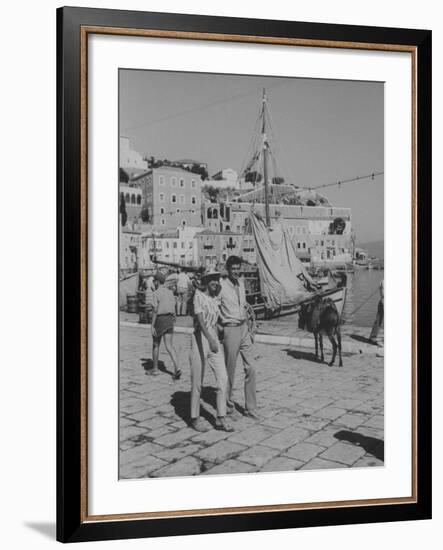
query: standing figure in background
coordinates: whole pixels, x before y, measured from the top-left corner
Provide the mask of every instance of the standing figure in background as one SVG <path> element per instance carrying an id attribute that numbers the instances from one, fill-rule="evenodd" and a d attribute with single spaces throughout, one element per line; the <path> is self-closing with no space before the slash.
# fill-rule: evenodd
<path id="1" fill-rule="evenodd" d="M 380 297 L 378 304 L 376 316 L 371 332 L 369 339 L 375 344 L 377 343 L 377 338 L 380 327 L 383 325 L 384 321 L 384 281 L 382 280 L 379 287 Z"/>
<path id="2" fill-rule="evenodd" d="M 215 428 L 231 433 L 234 429 L 227 423 L 225 418 L 227 409 L 226 394 L 228 381 L 222 345 L 219 340 L 217 324 L 220 316 L 218 293 L 220 273 L 211 273 L 203 276 L 200 282 L 200 289 L 195 290 L 194 301 L 195 329 L 191 347 L 191 426 L 198 431 L 207 431 L 200 418 L 200 401 L 206 366 L 210 367 L 214 374 L 216 382 L 216 413 Z"/>
<path id="3" fill-rule="evenodd" d="M 182 316 L 187 315 L 187 308 L 188 290 L 190 282 L 188 275 L 181 269 L 179 269 L 177 280 L 177 295 L 176 312 L 178 316 Z"/>
<path id="4" fill-rule="evenodd" d="M 153 295 L 155 290 L 156 290 L 154 282 L 154 278 L 151 274 L 145 281 L 145 300 L 147 320 L 150 324 L 152 320 L 153 310 Z"/>
<path id="5" fill-rule="evenodd" d="M 162 339 L 164 339 L 166 349 L 170 356 L 174 366 L 174 378 L 179 379 L 181 375 L 181 371 L 178 364 L 177 355 L 173 343 L 173 332 L 175 321 L 175 298 L 173 292 L 165 286 L 165 282 L 166 278 L 164 274 L 158 271 L 154 276 L 156 287 L 153 296 L 152 334 L 153 340 L 153 368 L 148 373 L 152 375 L 159 375 L 158 365 L 159 351 Z"/>
<path id="6" fill-rule="evenodd" d="M 245 401 L 245 414 L 255 419 L 260 419 L 257 413 L 256 390 L 256 370 L 252 354 L 252 337 L 249 331 L 247 320 L 245 282 L 240 278 L 241 258 L 235 256 L 231 256 L 227 259 L 226 266 L 228 278 L 221 278 L 220 309 L 223 328 L 225 357 L 228 377 L 228 387 L 227 398 L 228 414 L 233 414 L 235 410 L 233 398 L 233 393 L 237 360 L 240 354 L 243 362 L 245 377 L 244 383 Z"/>

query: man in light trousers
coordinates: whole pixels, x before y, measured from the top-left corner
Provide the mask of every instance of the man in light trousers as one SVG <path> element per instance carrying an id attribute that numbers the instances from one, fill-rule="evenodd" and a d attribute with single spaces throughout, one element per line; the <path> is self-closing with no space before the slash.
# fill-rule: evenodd
<path id="1" fill-rule="evenodd" d="M 220 304 L 220 310 L 224 333 L 224 345 L 225 357 L 228 379 L 227 400 L 228 414 L 234 413 L 235 409 L 233 398 L 233 393 L 237 360 L 240 354 L 244 367 L 245 415 L 255 419 L 260 419 L 257 412 L 256 389 L 256 370 L 252 355 L 252 338 L 248 328 L 246 309 L 246 297 L 244 284 L 240 276 L 241 258 L 231 255 L 226 262 L 228 277 L 221 279 Z"/>

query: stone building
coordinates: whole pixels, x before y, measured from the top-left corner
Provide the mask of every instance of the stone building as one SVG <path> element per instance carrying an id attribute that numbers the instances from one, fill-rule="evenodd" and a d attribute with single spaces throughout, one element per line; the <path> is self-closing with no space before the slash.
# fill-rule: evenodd
<path id="1" fill-rule="evenodd" d="M 201 225 L 201 177 L 182 168 L 169 166 L 162 166 L 147 171 L 132 179 L 131 184 L 139 187 L 143 195 L 142 207 L 147 209 L 149 214 L 149 223 L 167 229 L 174 229 L 178 227 L 193 227 Z"/>

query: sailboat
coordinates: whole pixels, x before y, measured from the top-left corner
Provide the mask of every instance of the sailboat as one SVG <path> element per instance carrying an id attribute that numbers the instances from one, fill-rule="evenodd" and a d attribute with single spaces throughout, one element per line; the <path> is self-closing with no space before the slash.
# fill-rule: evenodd
<path id="1" fill-rule="evenodd" d="M 256 174 L 263 174 L 263 185 L 258 190 L 258 196 L 263 198 L 264 206 L 264 217 L 255 211 L 253 203 L 249 217 L 249 228 L 254 237 L 255 243 L 257 268 L 245 267 L 244 272 L 248 303 L 255 316 L 262 316 L 266 318 L 295 313 L 300 309 L 301 305 L 312 301 L 314 297 L 330 298 L 335 304 L 340 316 L 343 311 L 347 293 L 346 285 L 330 284 L 327 289 L 322 289 L 309 274 L 297 254 L 294 243 L 290 236 L 287 228 L 277 221 L 271 225 L 269 206 L 275 197 L 281 198 L 281 185 L 269 182 L 268 164 L 270 155 L 275 161 L 267 134 L 267 102 L 266 91 L 263 89 L 262 106 L 260 111 L 261 143 L 260 149 L 253 152 L 252 160 L 247 165 L 248 172 L 257 165 Z"/>

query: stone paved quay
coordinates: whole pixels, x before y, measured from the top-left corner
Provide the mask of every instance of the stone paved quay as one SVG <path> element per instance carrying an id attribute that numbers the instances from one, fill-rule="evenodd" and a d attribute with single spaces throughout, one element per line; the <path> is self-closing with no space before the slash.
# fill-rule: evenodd
<path id="1" fill-rule="evenodd" d="M 162 373 L 155 378 L 146 374 L 152 364 L 150 326 L 140 325 L 120 328 L 120 479 L 153 477 L 241 473 L 382 466 L 384 453 L 383 359 L 373 354 L 344 354 L 342 368 L 316 362 L 311 349 L 302 349 L 285 346 L 258 344 L 254 347 L 258 377 L 258 408 L 262 419 L 255 421 L 242 415 L 243 395 L 243 376 L 241 364 L 238 365 L 235 398 L 239 408 L 232 423 L 236 432 L 226 433 L 214 429 L 215 401 L 214 376 L 207 370 L 202 402 L 202 416 L 210 430 L 204 434 L 189 428 L 190 376 L 188 357 L 191 335 L 177 333 L 174 338 L 183 373 L 179 381 L 173 381 L 171 361 L 162 344 L 160 358 Z M 326 361 L 330 356 L 330 344 L 325 342 Z"/>
<path id="2" fill-rule="evenodd" d="M 265 335 L 269 336 L 286 337 L 292 337 L 302 341 L 313 341 L 313 336 L 309 333 L 298 328 L 298 314 L 291 314 L 268 320 L 257 320 L 257 333 L 258 337 Z M 359 327 L 346 323 L 341 328 L 343 348 L 351 348 L 346 351 L 357 352 L 372 353 L 376 354 L 380 352 L 379 348 L 371 343 L 368 338 L 371 331 L 371 327 Z M 120 321 L 125 324 L 139 324 L 139 315 L 122 311 L 120 313 Z M 193 319 L 189 316 L 177 317 L 176 324 L 180 331 L 181 327 L 186 329 L 193 327 Z M 378 336 L 379 345 L 383 348 L 384 338 L 384 330 L 380 329 Z"/>

